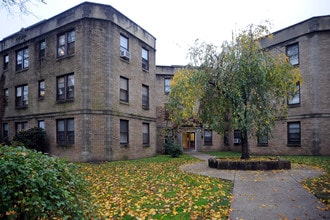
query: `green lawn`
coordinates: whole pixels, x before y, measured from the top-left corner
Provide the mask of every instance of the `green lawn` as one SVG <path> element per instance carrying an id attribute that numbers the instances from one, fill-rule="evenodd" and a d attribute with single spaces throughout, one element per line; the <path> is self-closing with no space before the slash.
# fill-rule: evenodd
<path id="1" fill-rule="evenodd" d="M 326 173 L 325 175 L 318 177 L 305 180 L 302 183 L 304 187 L 320 199 L 324 203 L 330 208 L 330 156 L 281 156 L 281 158 L 290 160 L 292 163 L 301 164 L 323 169 Z M 235 152 L 213 152 L 209 154 L 215 156 L 228 157 L 240 157 L 241 153 Z"/>
<path id="2" fill-rule="evenodd" d="M 87 179 L 91 181 L 93 194 L 96 198 L 99 209 L 100 216 L 112 219 L 187 219 L 227 219 L 229 213 L 231 194 L 233 184 L 229 181 L 197 175 L 185 173 L 179 170 L 179 166 L 184 164 L 197 162 L 198 160 L 185 155 L 178 158 L 171 158 L 168 156 L 159 156 L 145 159 L 126 161 L 111 162 L 98 165 L 86 164 L 81 164 L 81 169 L 85 174 Z"/>

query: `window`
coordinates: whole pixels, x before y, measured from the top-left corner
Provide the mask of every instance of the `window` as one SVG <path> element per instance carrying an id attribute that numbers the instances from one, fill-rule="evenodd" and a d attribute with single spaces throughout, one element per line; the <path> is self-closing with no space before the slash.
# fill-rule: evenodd
<path id="1" fill-rule="evenodd" d="M 74 96 L 74 85 L 75 81 L 74 80 L 74 74 L 68 74 L 63 76 L 57 77 L 57 101 L 62 101 L 73 100 Z"/>
<path id="2" fill-rule="evenodd" d="M 288 56 L 289 60 L 289 62 L 293 65 L 298 65 L 299 63 L 299 48 L 298 43 L 294 44 L 293 44 L 286 47 L 286 55 Z"/>
<path id="3" fill-rule="evenodd" d="M 60 35 L 58 35 L 58 40 L 57 45 L 58 43 L 57 50 L 57 56 L 60 57 L 71 55 L 75 53 L 75 31 L 73 30 L 71 31 L 70 31 Z"/>
<path id="4" fill-rule="evenodd" d="M 166 103 L 164 105 L 164 120 L 169 120 L 170 119 L 170 115 L 168 114 L 170 114 L 168 109 L 170 108 L 168 107 L 169 105 L 170 104 Z"/>
<path id="5" fill-rule="evenodd" d="M 212 138 L 213 140 L 212 135 L 212 130 L 209 130 L 205 129 L 204 132 L 204 145 L 210 145 L 208 146 L 212 145 L 213 141 Z"/>
<path id="6" fill-rule="evenodd" d="M 3 128 L 2 141 L 6 141 L 4 142 L 8 141 L 9 135 L 8 137 L 9 133 L 9 130 L 8 123 L 3 123 L 2 127 L 3 125 Z"/>
<path id="7" fill-rule="evenodd" d="M 142 85 L 142 105 L 144 109 L 149 109 L 149 87 L 145 85 Z"/>
<path id="8" fill-rule="evenodd" d="M 125 145 L 127 145 L 129 141 L 129 121 L 127 120 L 120 120 L 120 144 Z"/>
<path id="9" fill-rule="evenodd" d="M 268 136 L 267 134 L 261 135 L 261 134 L 257 136 L 257 145 L 262 146 L 267 146 L 268 144 Z"/>
<path id="10" fill-rule="evenodd" d="M 38 83 L 38 95 L 39 99 L 43 99 L 45 95 L 45 82 L 44 80 L 40 80 Z"/>
<path id="11" fill-rule="evenodd" d="M 9 92 L 7 87 L 5 90 L 4 88 L 4 106 L 8 106 Z"/>
<path id="12" fill-rule="evenodd" d="M 296 146 L 301 144 L 301 131 L 300 122 L 288 122 L 287 126 L 288 138 L 288 145 L 296 145 Z"/>
<path id="13" fill-rule="evenodd" d="M 148 123 L 144 123 L 142 124 L 143 138 L 143 145 L 149 145 L 150 143 L 149 127 L 149 124 Z"/>
<path id="14" fill-rule="evenodd" d="M 7 70 L 9 66 L 9 56 L 7 53 L 4 57 L 3 64 L 3 70 Z"/>
<path id="15" fill-rule="evenodd" d="M 75 137 L 74 120 L 73 118 L 70 118 L 66 119 L 58 119 L 56 122 L 57 128 L 57 135 L 56 133 L 57 139 L 57 143 L 61 145 L 70 145 L 74 144 L 75 140 L 74 141 Z"/>
<path id="16" fill-rule="evenodd" d="M 145 70 L 149 70 L 149 51 L 144 48 L 142 48 L 142 69 Z"/>
<path id="17" fill-rule="evenodd" d="M 45 124 L 44 120 L 38 120 L 38 128 L 46 129 L 45 128 Z"/>
<path id="18" fill-rule="evenodd" d="M 41 59 L 45 57 L 46 42 L 45 40 L 41 40 L 39 43 L 39 59 Z"/>
<path id="19" fill-rule="evenodd" d="M 27 107 L 28 103 L 28 85 L 24 85 L 16 87 L 16 97 L 15 104 L 16 102 L 16 107 L 20 108 Z"/>
<path id="20" fill-rule="evenodd" d="M 297 86 L 297 90 L 295 95 L 291 98 L 293 99 L 288 100 L 288 104 L 291 105 L 296 105 L 300 104 L 300 83 L 298 82 L 296 86 Z"/>
<path id="21" fill-rule="evenodd" d="M 128 38 L 122 35 L 120 35 L 120 57 L 126 60 L 129 60 L 130 58 L 129 47 Z"/>
<path id="22" fill-rule="evenodd" d="M 171 79 L 169 78 L 165 78 L 164 83 L 164 89 L 166 94 L 168 94 L 170 91 L 170 85 Z"/>
<path id="23" fill-rule="evenodd" d="M 241 143 L 241 134 L 240 130 L 235 130 L 234 133 L 234 144 L 237 145 Z"/>
<path id="24" fill-rule="evenodd" d="M 16 134 L 17 133 L 21 131 L 23 131 L 28 129 L 28 125 L 27 127 L 28 123 L 26 122 L 19 122 L 15 123 Z"/>
<path id="25" fill-rule="evenodd" d="M 129 100 L 129 89 L 128 91 L 129 87 L 129 81 L 128 79 L 124 77 L 120 77 L 120 101 L 127 102 L 128 104 Z"/>
<path id="26" fill-rule="evenodd" d="M 25 49 L 18 50 L 16 53 L 16 71 L 21 71 L 19 70 L 27 69 L 29 66 L 29 53 L 28 48 L 23 48 Z"/>

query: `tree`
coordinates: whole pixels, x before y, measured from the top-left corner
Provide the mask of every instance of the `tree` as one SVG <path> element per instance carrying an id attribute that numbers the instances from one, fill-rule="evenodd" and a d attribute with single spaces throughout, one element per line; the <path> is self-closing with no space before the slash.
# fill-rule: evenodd
<path id="1" fill-rule="evenodd" d="M 189 50 L 192 62 L 192 65 L 196 67 L 188 70 L 188 80 L 181 76 L 173 78 L 173 82 L 169 98 L 172 114 L 173 121 L 183 121 L 188 118 L 194 117 L 207 126 L 219 133 L 223 133 L 228 129 L 236 129 L 241 131 L 242 159 L 249 159 L 249 146 L 248 139 L 250 136 L 265 135 L 269 134 L 274 126 L 276 120 L 286 116 L 287 112 L 287 100 L 293 97 L 297 90 L 296 83 L 302 81 L 299 70 L 291 65 L 285 55 L 280 53 L 276 54 L 270 52 L 260 46 L 259 40 L 265 36 L 271 37 L 268 32 L 267 27 L 261 25 L 257 26 L 251 25 L 245 30 L 241 31 L 238 35 L 234 36 L 232 42 L 224 42 L 219 51 L 216 46 L 204 43 L 197 44 Z M 186 103 L 188 98 L 190 105 L 184 105 L 179 108 L 181 103 Z M 184 109 L 186 108 L 199 108 L 195 111 Z M 197 112 L 197 114 L 182 114 L 181 112 L 192 113 Z M 192 99 L 198 106 L 193 104 Z M 184 85 L 191 89 L 184 88 Z M 193 87 L 193 93 L 190 92 Z M 182 80 L 188 83 L 183 83 Z"/>
<path id="2" fill-rule="evenodd" d="M 0 8 L 4 8 L 5 9 L 9 12 L 12 13 L 13 11 L 13 9 L 18 9 L 20 13 L 26 14 L 30 14 L 31 13 L 28 9 L 28 4 L 31 3 L 42 3 L 46 4 L 46 1 L 44 0 L 0 0 Z"/>

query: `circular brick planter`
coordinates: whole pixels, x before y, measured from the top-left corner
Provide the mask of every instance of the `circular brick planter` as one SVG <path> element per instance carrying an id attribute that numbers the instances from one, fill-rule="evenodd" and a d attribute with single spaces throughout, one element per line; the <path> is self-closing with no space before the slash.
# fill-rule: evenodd
<path id="1" fill-rule="evenodd" d="M 222 169 L 227 170 L 274 170 L 287 169 L 291 169 L 291 165 L 290 161 L 286 160 L 276 159 L 270 160 L 272 159 L 266 160 L 261 159 L 259 160 L 232 160 L 224 158 L 212 158 L 208 159 L 208 164 L 210 168 Z"/>

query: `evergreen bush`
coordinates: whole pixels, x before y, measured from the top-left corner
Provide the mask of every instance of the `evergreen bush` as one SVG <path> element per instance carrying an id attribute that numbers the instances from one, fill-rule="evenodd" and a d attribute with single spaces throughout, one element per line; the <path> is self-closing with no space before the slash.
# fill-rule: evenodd
<path id="1" fill-rule="evenodd" d="M 34 149 L 41 152 L 46 153 L 48 150 L 48 145 L 46 135 L 46 133 L 44 129 L 35 127 L 27 130 L 23 130 L 17 133 L 13 138 L 14 143 L 16 142 L 22 143 L 26 148 L 30 149 Z"/>
<path id="2" fill-rule="evenodd" d="M 165 154 L 167 154 L 173 157 L 174 158 L 179 157 L 183 153 L 179 145 L 174 143 L 173 141 L 168 141 L 168 142 L 164 144 L 164 148 Z"/>

